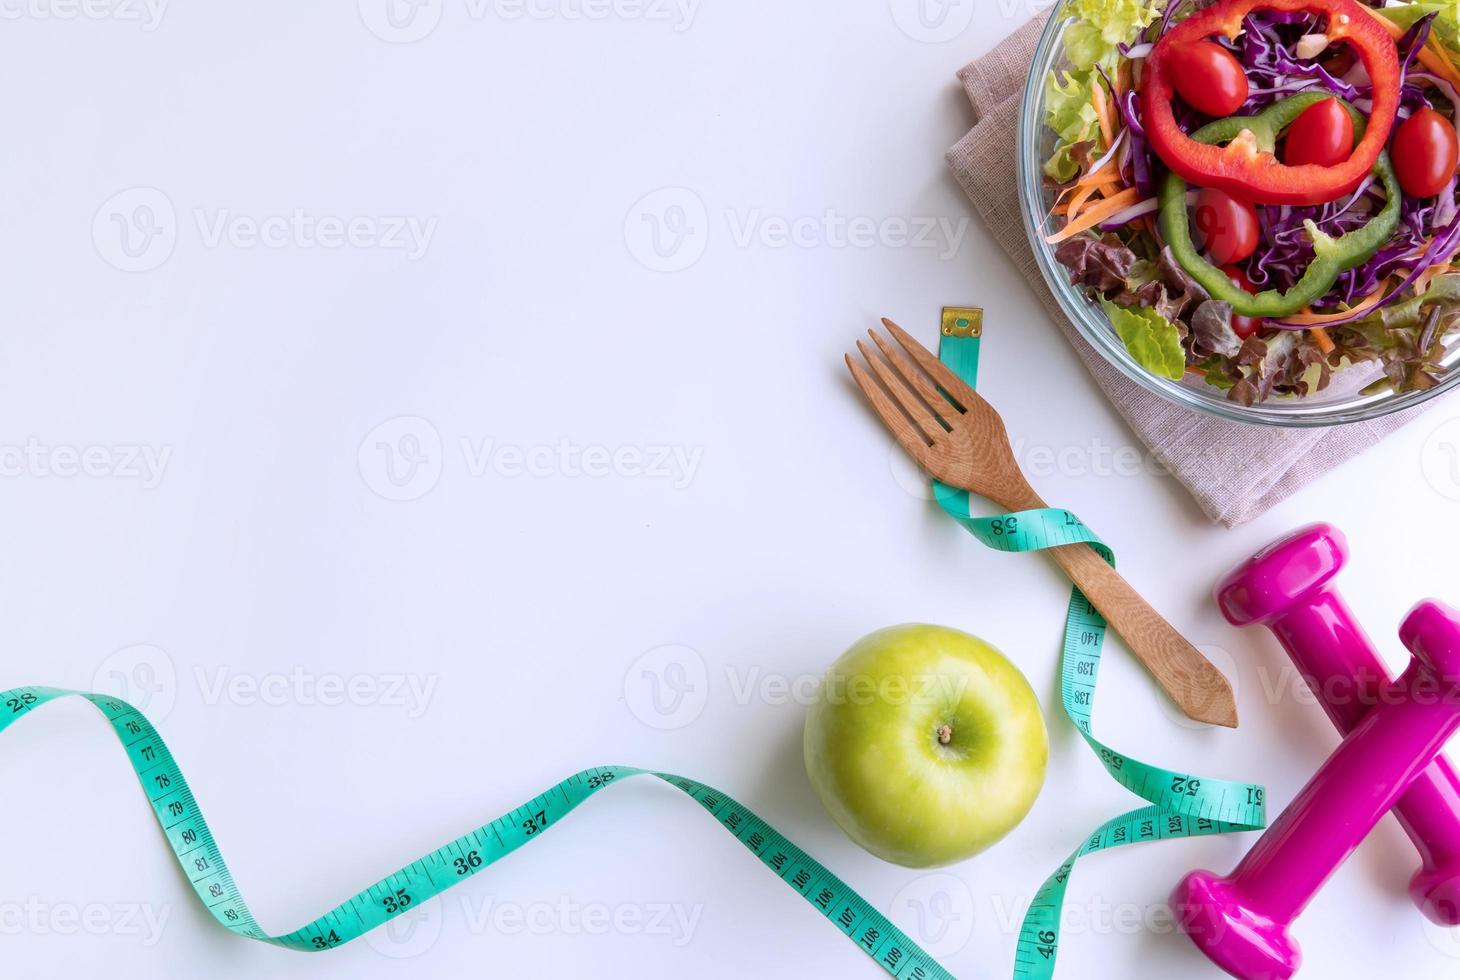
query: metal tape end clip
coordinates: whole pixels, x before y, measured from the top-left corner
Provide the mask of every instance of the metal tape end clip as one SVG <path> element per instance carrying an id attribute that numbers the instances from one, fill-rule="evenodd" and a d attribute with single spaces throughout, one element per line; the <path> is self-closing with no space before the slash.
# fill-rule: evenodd
<path id="1" fill-rule="evenodd" d="M 976 307 L 944 307 L 942 312 L 941 335 L 951 337 L 981 337 L 983 330 L 983 309 Z"/>

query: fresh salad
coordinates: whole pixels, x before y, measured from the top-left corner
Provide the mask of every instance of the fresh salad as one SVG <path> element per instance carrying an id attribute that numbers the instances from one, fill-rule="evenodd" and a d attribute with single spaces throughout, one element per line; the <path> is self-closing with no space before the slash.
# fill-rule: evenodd
<path id="1" fill-rule="evenodd" d="M 1055 148 L 1043 164 L 1056 229 L 1045 238 L 1076 284 L 1101 306 L 1131 355 L 1152 373 L 1178 381 L 1191 373 L 1243 404 L 1324 390 L 1338 368 L 1367 362 L 1376 369 L 1372 389 L 1416 390 L 1438 384 L 1447 333 L 1460 324 L 1460 271 L 1452 271 L 1460 241 L 1456 175 L 1460 144 L 1460 0 L 1367 6 L 1355 0 L 1071 0 L 1062 8 L 1065 66 L 1046 78 L 1045 105 Z"/>

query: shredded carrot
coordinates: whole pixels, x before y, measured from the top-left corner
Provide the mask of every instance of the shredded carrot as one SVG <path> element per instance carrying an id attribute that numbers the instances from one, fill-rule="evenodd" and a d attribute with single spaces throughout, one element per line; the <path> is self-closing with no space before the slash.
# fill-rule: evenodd
<path id="1" fill-rule="evenodd" d="M 1415 289 L 1418 294 L 1427 291 L 1432 281 L 1441 274 L 1451 271 L 1453 264 L 1448 262 L 1431 266 L 1422 271 L 1415 281 Z"/>
<path id="2" fill-rule="evenodd" d="M 1066 215 L 1073 219 L 1077 215 L 1087 202 L 1100 188 L 1095 185 L 1089 185 L 1078 189 L 1069 202 L 1065 211 Z"/>
<path id="3" fill-rule="evenodd" d="M 1098 119 L 1105 147 L 1110 148 L 1114 143 L 1115 130 L 1108 101 L 1105 96 L 1103 86 L 1097 79 L 1091 87 L 1092 97 L 1092 103 Z"/>
<path id="4" fill-rule="evenodd" d="M 1332 352 L 1336 346 L 1323 327 L 1319 326 L 1313 326 L 1308 331 L 1321 351 L 1326 354 Z"/>
<path id="5" fill-rule="evenodd" d="M 1314 314 L 1308 307 L 1301 313 L 1280 318 L 1284 323 L 1321 328 L 1323 324 L 1350 316 L 1354 313 L 1366 311 L 1378 304 L 1384 298 L 1388 280 L 1347 310 L 1330 314 Z M 1323 340 L 1319 340 L 1319 346 L 1323 347 Z"/>
<path id="6" fill-rule="evenodd" d="M 1114 94 L 1117 99 L 1121 98 L 1126 91 L 1130 90 L 1132 83 L 1132 75 L 1133 71 L 1132 62 L 1123 58 L 1115 77 L 1116 90 Z"/>
<path id="7" fill-rule="evenodd" d="M 1111 197 L 1103 200 L 1091 207 L 1078 217 L 1071 220 L 1057 232 L 1044 238 L 1047 243 L 1054 244 L 1062 241 L 1139 202 L 1139 193 L 1136 188 L 1128 188 Z"/>
<path id="8" fill-rule="evenodd" d="M 1104 162 L 1099 168 L 1087 174 L 1079 179 L 1074 186 L 1098 185 L 1109 181 L 1111 176 L 1114 172 L 1114 157 Z"/>

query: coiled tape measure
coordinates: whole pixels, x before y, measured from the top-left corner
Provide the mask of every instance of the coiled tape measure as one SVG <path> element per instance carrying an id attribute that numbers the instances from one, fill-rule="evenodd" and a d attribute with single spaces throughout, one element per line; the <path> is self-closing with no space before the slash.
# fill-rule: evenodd
<path id="1" fill-rule="evenodd" d="M 170 847 L 200 900 L 219 924 L 241 936 L 294 950 L 317 952 L 340 946 L 481 871 L 544 833 L 588 798 L 625 778 L 649 775 L 671 784 L 692 798 L 775 874 L 897 980 L 953 980 L 950 973 L 841 880 L 733 798 L 695 780 L 662 772 L 613 765 L 588 769 L 569 777 L 521 806 L 435 850 L 373 884 L 310 923 L 281 936 L 264 933 L 247 906 L 177 762 L 156 729 L 138 709 L 114 696 L 44 687 L 20 687 L 0 693 L 0 731 L 52 700 L 76 695 L 99 708 L 117 734 Z M 1084 855 L 1137 842 L 1259 829 L 1265 824 L 1263 789 L 1257 785 L 1208 779 L 1151 766 L 1111 749 L 1092 735 L 1091 711 L 1106 623 L 1076 587 L 1069 603 L 1061 667 L 1061 700 L 1066 713 L 1112 778 L 1152 805 L 1118 816 L 1097 828 L 1041 886 L 1020 928 L 1014 975 L 1021 980 L 1051 977 L 1059 947 L 1060 910 L 1073 866 Z M 1005 552 L 1027 552 L 1086 542 L 1113 565 L 1113 554 L 1069 511 L 1045 509 L 985 518 L 971 517 L 967 493 L 937 483 L 934 494 L 944 509 L 986 546 Z M 981 325 L 980 310 L 945 309 L 940 357 L 971 385 L 976 381 Z"/>

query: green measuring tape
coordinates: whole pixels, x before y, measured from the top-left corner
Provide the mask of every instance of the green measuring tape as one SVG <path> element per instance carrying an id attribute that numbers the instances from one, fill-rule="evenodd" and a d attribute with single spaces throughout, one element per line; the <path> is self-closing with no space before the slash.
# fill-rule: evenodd
<path id="1" fill-rule="evenodd" d="M 45 687 L 21 687 L 0 693 L 0 732 L 47 702 L 76 695 L 100 709 L 117 734 L 178 863 L 214 920 L 240 936 L 308 953 L 334 948 L 358 937 L 475 874 L 538 837 L 591 796 L 617 781 L 648 774 L 674 786 L 702 805 L 713 818 L 887 972 L 900 980 L 953 980 L 953 976 L 842 881 L 734 799 L 700 782 L 662 772 L 615 766 L 588 769 L 566 779 L 530 801 L 387 876 L 310 923 L 285 935 L 270 936 L 259 927 L 238 889 L 181 770 L 161 736 L 139 710 L 117 697 Z M 1113 779 L 1152 804 L 1101 825 L 1040 888 L 1020 930 L 1014 976 L 1029 980 L 1052 976 L 1058 947 L 1060 911 L 1073 864 L 1085 854 L 1143 841 L 1257 829 L 1265 824 L 1263 789 L 1257 785 L 1205 779 L 1152 766 L 1111 750 L 1091 734 L 1091 710 L 1106 622 L 1076 588 L 1068 608 L 1061 674 L 1061 698 L 1066 712 Z M 934 487 L 939 504 L 981 542 L 1000 551 L 1019 552 L 1086 542 L 1113 565 L 1113 554 L 1070 512 L 1048 509 L 988 518 L 971 517 L 967 493 L 939 484 Z M 972 385 L 976 380 L 980 326 L 971 311 L 945 311 L 941 357 Z"/>
<path id="2" fill-rule="evenodd" d="M 1202 778 L 1153 766 L 1115 751 L 1093 736 L 1091 716 L 1106 621 L 1076 586 L 1068 606 L 1061 666 L 1061 699 L 1065 712 L 1107 771 L 1121 785 L 1152 804 L 1107 821 L 1094 831 L 1039 889 L 1020 929 L 1014 975 L 1021 980 L 1051 978 L 1059 946 L 1060 914 L 1073 865 L 1084 855 L 1139 842 L 1253 830 L 1265 827 L 1265 792 L 1260 785 Z M 983 518 L 971 517 L 969 493 L 934 481 L 934 494 L 941 507 L 985 546 L 1004 552 L 1030 552 L 1072 544 L 1088 544 L 1113 567 L 1114 554 L 1072 513 L 1054 508 Z M 972 387 L 976 385 L 982 324 L 974 310 L 946 309 L 944 313 L 939 358 Z"/>
<path id="3" fill-rule="evenodd" d="M 322 951 L 342 945 L 475 874 L 538 837 L 591 796 L 614 783 L 644 774 L 666 781 L 695 800 L 731 834 L 887 972 L 901 980 L 954 980 L 948 972 L 842 881 L 734 799 L 702 783 L 672 774 L 610 765 L 581 771 L 508 813 L 452 841 L 382 879 L 301 928 L 283 935 L 269 936 L 257 924 L 238 889 L 181 770 L 162 738 L 139 710 L 117 697 L 42 687 L 22 687 L 0 693 L 0 731 L 47 702 L 75 695 L 90 701 L 105 715 L 122 744 L 169 844 L 192 887 L 215 920 L 237 935 L 295 950 Z"/>

